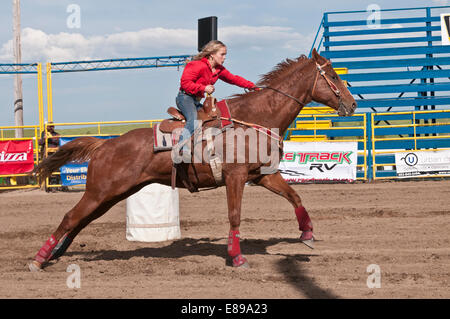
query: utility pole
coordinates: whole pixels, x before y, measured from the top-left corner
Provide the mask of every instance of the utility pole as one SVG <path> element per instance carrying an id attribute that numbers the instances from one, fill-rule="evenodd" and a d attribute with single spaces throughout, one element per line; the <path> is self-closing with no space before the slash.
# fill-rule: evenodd
<path id="1" fill-rule="evenodd" d="M 13 44 L 14 64 L 21 64 L 21 38 L 20 15 L 20 0 L 13 0 Z M 14 77 L 14 110 L 15 126 L 23 126 L 23 104 L 22 83 L 22 79 L 21 74 L 16 73 Z M 15 138 L 20 138 L 24 137 L 24 128 L 16 128 L 15 133 Z M 20 71 L 20 68 L 15 69 Z"/>

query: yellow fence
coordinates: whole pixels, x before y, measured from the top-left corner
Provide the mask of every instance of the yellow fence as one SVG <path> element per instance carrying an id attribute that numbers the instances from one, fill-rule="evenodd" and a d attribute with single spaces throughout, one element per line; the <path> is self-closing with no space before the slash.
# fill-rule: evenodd
<path id="1" fill-rule="evenodd" d="M 433 150 L 441 150 L 450 149 L 450 110 L 432 110 L 428 111 L 371 113 L 371 135 L 372 153 L 371 162 L 373 179 L 388 179 L 397 178 L 395 154 L 409 152 L 423 152 Z M 429 175 L 418 175 L 413 178 L 423 178 L 430 177 Z M 434 175 L 431 177 L 450 177 L 447 175 Z"/>
<path id="2" fill-rule="evenodd" d="M 358 142 L 357 180 L 388 179 L 397 178 L 395 163 L 395 154 L 414 151 L 421 151 L 450 149 L 450 110 L 405 112 L 393 112 L 365 114 L 358 114 L 348 117 L 340 117 L 335 114 L 324 113 L 329 109 L 322 109 L 314 114 L 303 113 L 298 116 L 286 135 L 286 140 L 299 141 L 322 141 L 345 142 Z M 60 131 L 60 137 L 103 136 L 121 135 L 133 129 L 144 127 L 150 128 L 162 120 L 142 120 L 140 121 L 79 122 L 75 123 L 53 123 L 56 132 Z M 32 140 L 34 147 L 34 161 L 36 166 L 41 159 L 39 153 L 39 145 L 40 129 L 39 125 L 21 127 L 11 126 L 0 127 L 0 141 L 9 140 Z M 22 188 L 35 188 L 39 187 L 38 183 L 35 178 L 30 178 L 27 185 L 16 185 L 19 178 L 28 174 L 16 174 L 14 175 L 0 175 L 0 190 Z M 14 138 L 14 132 L 16 128 L 24 128 L 26 137 L 20 139 Z M 47 180 L 43 185 L 46 190 L 63 186 L 59 183 L 51 182 Z M 49 152 L 56 151 L 48 147 L 48 139 L 45 138 L 45 157 Z M 44 124 L 43 128 L 46 132 L 48 124 Z M 52 177 L 58 177 L 59 173 L 55 173 Z M 435 177 L 449 177 L 437 175 Z"/>
<path id="3" fill-rule="evenodd" d="M 115 121 L 95 122 L 51 123 L 60 137 L 102 136 L 114 136 L 121 135 L 133 129 L 144 127 L 151 128 L 156 123 L 162 120 L 139 120 L 137 121 Z M 0 127 L 0 141 L 11 140 L 33 140 L 34 162 L 36 166 L 43 158 L 56 151 L 58 149 L 49 147 L 48 140 L 51 136 L 47 135 L 44 139 L 44 145 L 40 146 L 39 141 L 41 134 L 39 125 L 31 126 L 6 126 Z M 62 187 L 61 183 L 50 183 L 51 179 L 45 181 L 40 186 L 37 179 L 29 174 L 11 174 L 9 175 L 0 175 L 0 190 L 18 189 L 27 188 L 37 188 L 41 187 L 47 190 Z M 14 130 L 22 127 L 25 131 L 25 138 L 15 138 Z M 47 132 L 47 128 L 50 124 L 46 123 L 43 127 L 44 131 Z M 58 178 L 59 172 L 55 172 L 52 176 Z M 41 155 L 40 151 L 41 146 L 44 149 Z M 27 177 L 21 180 L 20 177 Z"/>

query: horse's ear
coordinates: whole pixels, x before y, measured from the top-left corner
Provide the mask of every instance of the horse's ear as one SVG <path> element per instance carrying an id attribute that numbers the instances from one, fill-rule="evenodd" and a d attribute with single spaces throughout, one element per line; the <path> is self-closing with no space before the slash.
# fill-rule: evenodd
<path id="1" fill-rule="evenodd" d="M 317 52 L 315 48 L 313 48 L 312 54 L 312 58 L 316 61 L 318 61 L 320 56 L 318 52 Z"/>

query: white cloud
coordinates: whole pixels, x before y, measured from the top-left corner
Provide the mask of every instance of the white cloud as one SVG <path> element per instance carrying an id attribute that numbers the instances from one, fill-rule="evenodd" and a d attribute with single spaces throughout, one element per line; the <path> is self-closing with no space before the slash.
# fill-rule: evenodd
<path id="1" fill-rule="evenodd" d="M 313 40 L 313 34 L 306 36 L 292 30 L 294 29 L 288 27 L 266 26 L 257 27 L 244 25 L 244 26 L 225 27 L 219 30 L 219 36 L 228 46 L 251 47 L 262 50 L 265 48 L 279 48 L 291 50 L 297 52 L 302 52 L 310 48 Z"/>
<path id="2" fill-rule="evenodd" d="M 151 56 L 156 52 L 172 54 L 195 53 L 197 45 L 197 30 L 191 29 L 180 29 L 152 28 L 135 31 L 120 32 L 104 35 L 85 36 L 79 33 L 71 33 L 63 32 L 56 34 L 48 34 L 41 30 L 26 27 L 22 31 L 22 61 L 27 62 L 32 62 L 85 60 L 103 58 Z M 234 49 L 239 48 L 249 48 L 253 50 L 263 50 L 267 48 L 280 48 L 299 52 L 309 48 L 312 41 L 312 35 L 305 36 L 286 27 L 266 26 L 252 27 L 254 26 L 242 26 L 224 27 L 219 29 L 219 38 Z M 0 46 L 0 62 L 12 61 L 12 39 Z"/>
<path id="3" fill-rule="evenodd" d="M 46 34 L 45 32 L 31 28 L 25 28 L 22 32 L 21 43 L 22 41 L 22 60 L 35 62 L 40 61 L 64 61 L 79 60 L 142 55 L 146 56 L 153 50 L 173 48 L 176 52 L 185 51 L 191 51 L 196 42 L 196 32 L 192 30 L 182 29 L 169 29 L 157 28 L 145 29 L 134 32 L 121 32 L 108 35 L 94 36 L 87 36 L 77 33 L 69 33 L 63 32 L 56 34 Z M 0 61 L 12 60 L 12 39 L 0 47 Z"/>

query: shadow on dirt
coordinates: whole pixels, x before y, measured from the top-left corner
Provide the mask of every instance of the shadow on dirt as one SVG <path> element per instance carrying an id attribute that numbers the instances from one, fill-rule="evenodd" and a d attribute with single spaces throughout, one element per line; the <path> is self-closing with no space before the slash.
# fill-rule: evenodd
<path id="1" fill-rule="evenodd" d="M 302 265 L 298 263 L 297 259 L 287 256 L 282 260 L 280 260 L 277 264 L 278 269 L 280 273 L 284 275 L 288 283 L 290 284 L 307 298 L 316 299 L 336 299 L 340 297 L 336 295 L 328 289 L 323 289 L 316 283 L 314 279 L 307 275 L 308 271 L 302 267 Z"/>
<path id="2" fill-rule="evenodd" d="M 229 259 L 227 254 L 226 245 L 223 238 L 202 238 L 198 239 L 190 238 L 185 238 L 180 240 L 174 241 L 168 245 L 163 247 L 146 247 L 128 251 L 104 250 L 93 252 L 72 251 L 65 254 L 67 256 L 78 256 L 86 255 L 82 259 L 85 261 L 97 261 L 128 260 L 135 257 L 178 258 L 189 256 L 209 256 L 213 255 L 224 258 L 225 260 Z M 277 263 L 278 271 L 285 277 L 286 281 L 307 298 L 340 298 L 328 290 L 321 288 L 314 279 L 307 275 L 307 270 L 302 267 L 302 264 L 310 261 L 310 257 L 318 256 L 314 254 L 297 254 L 269 253 L 267 250 L 268 247 L 281 243 L 297 244 L 302 245 L 296 238 L 271 238 L 267 240 L 255 239 L 245 239 L 241 241 L 241 246 L 245 255 L 276 255 L 285 257 Z"/>
<path id="3" fill-rule="evenodd" d="M 101 250 L 92 252 L 72 251 L 65 253 L 65 256 L 78 256 L 87 255 L 82 259 L 85 261 L 96 261 L 101 260 L 105 261 L 116 260 L 127 260 L 136 257 L 174 258 L 179 258 L 189 256 L 209 256 L 213 255 L 227 259 L 227 248 L 223 238 L 185 238 L 180 240 L 174 241 L 168 245 L 163 247 L 148 247 L 125 251 L 109 250 Z M 253 239 L 245 239 L 241 241 L 241 246 L 244 255 L 269 254 L 266 248 L 281 243 L 297 243 L 303 245 L 296 238 L 271 238 L 267 240 Z M 275 255 L 287 256 L 299 261 L 308 262 L 310 256 L 316 255 L 300 254 L 277 254 Z"/>

